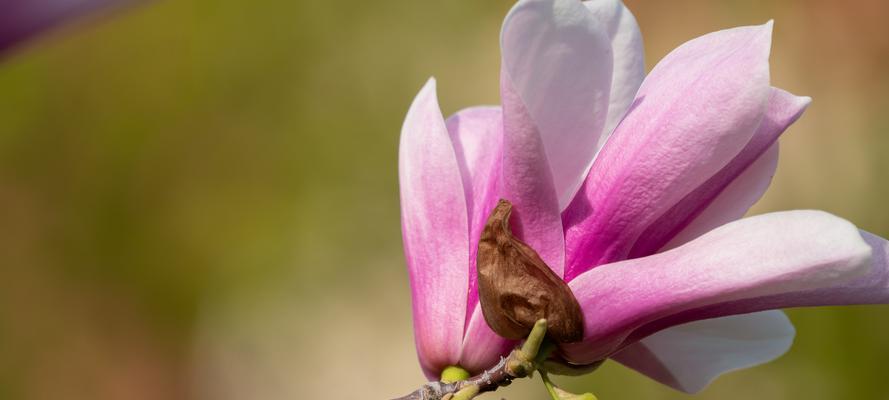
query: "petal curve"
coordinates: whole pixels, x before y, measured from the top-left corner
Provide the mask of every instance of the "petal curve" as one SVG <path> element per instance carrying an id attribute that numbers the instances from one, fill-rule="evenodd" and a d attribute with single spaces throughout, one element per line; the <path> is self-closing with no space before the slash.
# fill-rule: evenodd
<path id="1" fill-rule="evenodd" d="M 592 0 L 582 2 L 593 14 L 606 29 L 611 44 L 613 56 L 613 67 L 608 112 L 604 128 L 598 142 L 597 149 L 602 147 L 611 133 L 626 113 L 645 77 L 644 49 L 641 32 L 635 18 L 628 8 L 620 0 Z"/>
<path id="2" fill-rule="evenodd" d="M 688 310 L 647 324 L 634 331 L 625 342 L 630 343 L 660 330 L 691 321 L 730 315 L 742 314 L 765 310 L 796 307 L 877 304 L 889 304 L 889 241 L 866 231 L 859 231 L 871 255 L 865 274 L 852 280 L 838 282 L 834 284 L 807 290 L 792 290 L 782 293 L 728 301 Z"/>
<path id="3" fill-rule="evenodd" d="M 807 97 L 798 97 L 780 89 L 772 88 L 766 113 L 752 138 L 736 157 L 717 173 L 689 194 L 653 223 L 646 230 L 637 240 L 628 258 L 635 258 L 653 254 L 663 247 L 673 248 L 719 226 L 742 217 L 767 189 L 776 168 L 778 160 L 777 138 L 801 116 L 812 100 Z"/>
<path id="4" fill-rule="evenodd" d="M 537 251 L 540 256 L 558 276 L 562 276 L 564 268 L 564 238 L 558 202 L 542 141 L 527 113 L 522 111 L 522 105 L 509 83 L 501 83 L 501 97 L 504 104 L 503 115 L 503 125 L 504 129 L 501 180 L 502 196 L 514 204 L 511 223 L 514 234 Z M 509 112 L 508 104 L 514 104 L 513 111 L 519 109 L 519 112 Z M 502 75 L 501 80 L 510 79 Z"/>
<path id="5" fill-rule="evenodd" d="M 770 48 L 771 27 L 771 23 L 762 26 L 735 28 L 705 35 L 684 44 L 665 57 L 645 79 L 630 110 L 596 158 L 589 175 L 575 198 L 563 214 L 566 236 L 566 281 L 598 265 L 626 258 L 640 234 L 665 212 L 729 163 L 751 139 L 763 116 L 769 95 L 768 57 Z"/>
<path id="6" fill-rule="evenodd" d="M 717 377 L 728 372 L 769 362 L 783 355 L 792 345 L 795 334 L 793 326 L 782 311 L 776 310 L 697 321 L 664 330 L 629 346 L 613 356 L 614 360 L 674 389 L 689 393 L 699 392 Z"/>
<path id="7" fill-rule="evenodd" d="M 507 355 L 515 346 L 517 342 L 503 338 L 493 331 L 485 321 L 480 305 L 476 305 L 470 317 L 464 339 L 460 357 L 460 365 L 469 372 L 475 374 L 480 373 L 498 362 L 500 358 Z"/>
<path id="8" fill-rule="evenodd" d="M 560 211 L 569 202 L 579 186 L 597 150 L 608 113 L 612 76 L 612 53 L 610 40 L 602 23 L 578 0 L 521 0 L 513 7 L 505 18 L 501 32 L 502 74 L 501 84 L 516 95 L 503 97 L 504 112 L 508 121 L 516 113 L 528 114 L 520 118 L 527 121 L 527 126 L 516 126 L 512 128 L 533 131 L 541 140 L 558 200 Z M 510 129 L 507 125 L 507 134 L 511 135 Z"/>
<path id="9" fill-rule="evenodd" d="M 403 239 L 410 280 L 415 340 L 420 363 L 427 377 L 434 380 L 443 367 L 458 363 L 465 316 L 468 279 L 468 222 L 463 184 L 454 150 L 437 101 L 434 79 L 430 79 L 415 98 L 406 116 L 402 130 L 399 148 L 399 174 Z"/>
<path id="10" fill-rule="evenodd" d="M 468 326 L 473 310 L 478 303 L 476 257 L 480 236 L 488 216 L 501 196 L 500 181 L 503 131 L 501 108 L 493 106 L 478 106 L 461 110 L 448 118 L 446 124 L 454 149 L 461 174 L 465 191 L 469 226 L 468 292 L 465 324 Z"/>
<path id="11" fill-rule="evenodd" d="M 708 306 L 829 287 L 867 273 L 872 251 L 853 225 L 842 219 L 824 212 L 806 210 L 774 213 L 747 218 L 724 225 L 678 248 L 648 257 L 605 265 L 588 271 L 569 283 L 580 303 L 586 317 L 585 338 L 581 343 L 563 346 L 563 354 L 570 362 L 587 364 L 600 360 L 627 345 L 673 324 L 636 335 L 639 327 L 691 310 L 701 309 Z M 727 313 L 710 316 L 732 315 Z"/>

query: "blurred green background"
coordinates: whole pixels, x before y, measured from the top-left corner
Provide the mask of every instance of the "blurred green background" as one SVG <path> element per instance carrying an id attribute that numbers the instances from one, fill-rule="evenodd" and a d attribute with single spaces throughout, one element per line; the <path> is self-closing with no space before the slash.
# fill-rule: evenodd
<path id="1" fill-rule="evenodd" d="M 424 381 L 414 355 L 410 321 L 410 298 L 401 247 L 397 184 L 397 142 L 402 119 L 413 96 L 428 76 L 437 76 L 442 109 L 447 115 L 465 106 L 498 103 L 498 30 L 511 0 L 396 1 L 354 2 L 178 0 L 158 2 L 61 27 L 19 49 L 0 63 L 0 399 L 211 399 L 390 398 L 411 391 Z M 810 109 L 782 140 L 782 161 L 770 191 L 753 212 L 812 207 L 836 213 L 877 234 L 889 237 L 889 156 L 889 74 L 889 3 L 882 1 L 627 1 L 644 31 L 649 68 L 672 48 L 698 35 L 728 27 L 776 21 L 772 59 L 772 84 L 815 99 Z M 768 365 L 724 376 L 697 397 L 703 399 L 888 399 L 889 306 L 790 310 L 798 330 L 796 344 L 786 356 Z M 571 389 L 595 391 L 602 399 L 689 399 L 611 362 L 589 378 L 558 380 Z M 541 399 L 546 395 L 540 382 L 528 380 L 484 398 Z"/>

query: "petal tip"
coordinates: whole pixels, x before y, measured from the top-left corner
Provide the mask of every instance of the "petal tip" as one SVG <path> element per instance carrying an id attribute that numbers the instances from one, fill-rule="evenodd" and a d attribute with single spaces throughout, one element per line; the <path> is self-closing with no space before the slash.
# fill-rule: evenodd
<path id="1" fill-rule="evenodd" d="M 405 128 L 410 120 L 411 121 L 415 113 L 420 112 L 426 107 L 431 107 L 426 102 L 430 102 L 435 106 L 431 108 L 438 109 L 437 98 L 437 83 L 435 77 L 430 77 L 424 84 L 419 91 L 412 102 L 408 111 L 408 115 L 405 120 Z"/>
<path id="2" fill-rule="evenodd" d="M 859 233 L 857 248 L 854 249 L 854 254 L 850 262 L 854 266 L 856 271 L 862 274 L 870 272 L 874 265 L 872 261 L 874 254 L 874 248 L 869 245 Z"/>
<path id="3" fill-rule="evenodd" d="M 812 102 L 812 98 L 808 96 L 799 96 L 779 88 L 773 88 L 770 102 L 774 102 L 774 108 L 784 110 L 782 114 L 786 120 L 783 124 L 789 127 L 793 123 L 800 118 Z"/>
<path id="4" fill-rule="evenodd" d="M 435 77 L 434 76 L 430 76 L 424 84 L 422 88 L 421 89 L 420 93 L 424 94 L 428 94 L 429 90 L 430 91 L 434 93 L 437 91 L 437 81 Z"/>
<path id="5" fill-rule="evenodd" d="M 771 38 L 773 34 L 774 28 L 774 19 L 769 19 L 768 21 L 762 24 L 755 27 L 758 32 L 757 33 L 761 35 L 765 38 L 771 43 Z"/>
<path id="6" fill-rule="evenodd" d="M 767 55 L 770 53 L 773 33 L 774 24 L 774 20 L 770 20 L 764 24 L 760 26 L 760 31 L 762 36 L 762 40 L 766 43 L 766 49 Z"/>
<path id="7" fill-rule="evenodd" d="M 821 218 L 825 221 L 835 221 L 827 225 L 820 227 L 825 231 L 841 232 L 841 234 L 835 235 L 833 239 L 834 249 L 836 255 L 843 258 L 845 268 L 836 270 L 842 277 L 849 279 L 866 274 L 870 271 L 872 266 L 871 259 L 873 255 L 873 249 L 865 240 L 856 226 L 847 220 L 824 211 L 816 210 L 810 210 L 811 215 L 817 218 Z M 832 243 L 825 243 L 826 246 Z"/>
<path id="8" fill-rule="evenodd" d="M 763 55 L 767 59 L 769 58 L 771 50 L 774 22 L 774 20 L 770 20 L 762 25 L 750 26 L 749 35 L 749 40 L 753 43 L 758 43 Z"/>
<path id="9" fill-rule="evenodd" d="M 796 96 L 796 101 L 799 106 L 800 107 L 804 109 L 808 107 L 811 103 L 812 102 L 812 98 L 808 96 Z"/>

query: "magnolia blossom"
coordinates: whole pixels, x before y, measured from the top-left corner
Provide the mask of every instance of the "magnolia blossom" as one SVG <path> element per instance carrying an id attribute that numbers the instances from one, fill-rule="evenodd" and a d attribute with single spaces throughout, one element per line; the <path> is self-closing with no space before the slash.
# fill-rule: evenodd
<path id="1" fill-rule="evenodd" d="M 0 53 L 4 52 L 9 48 L 41 32 L 65 21 L 99 9 L 131 2 L 136 0 L 2 0 L 0 4 Z"/>
<path id="2" fill-rule="evenodd" d="M 811 100 L 770 86 L 769 60 L 772 23 L 713 32 L 680 45 L 645 75 L 641 35 L 634 17 L 619 0 L 522 0 L 506 16 L 501 33 L 501 106 L 468 107 L 445 120 L 437 104 L 435 80 L 428 81 L 411 105 L 402 130 L 399 162 L 403 235 L 412 292 L 415 341 L 422 370 L 433 380 L 448 366 L 458 366 L 474 374 L 490 367 L 516 344 L 491 332 L 479 308 L 476 275 L 476 254 L 480 234 L 489 213 L 501 197 L 514 203 L 513 229 L 570 287 L 584 312 L 584 340 L 559 348 L 558 357 L 580 366 L 611 358 L 673 388 L 695 393 L 721 373 L 770 361 L 790 347 L 795 330 L 779 308 L 824 305 L 889 303 L 889 244 L 883 239 L 862 231 L 843 219 L 821 211 L 787 211 L 740 219 L 765 191 L 777 166 L 779 135 L 801 115 Z"/>

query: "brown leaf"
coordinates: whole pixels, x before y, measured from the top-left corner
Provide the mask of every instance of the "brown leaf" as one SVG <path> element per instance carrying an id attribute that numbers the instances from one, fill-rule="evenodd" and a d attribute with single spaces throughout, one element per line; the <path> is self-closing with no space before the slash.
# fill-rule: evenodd
<path id="1" fill-rule="evenodd" d="M 497 333 L 505 338 L 516 339 L 526 338 L 537 319 L 545 318 L 548 322 L 547 336 L 559 343 L 579 342 L 583 336 L 583 317 L 579 304 L 567 284 L 548 267 L 535 250 L 512 235 L 508 224 L 512 208 L 511 202 L 501 199 L 490 215 L 479 241 L 477 261 L 479 299 L 486 322 Z"/>

